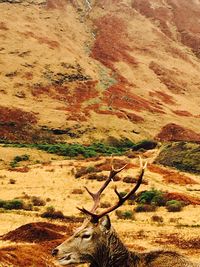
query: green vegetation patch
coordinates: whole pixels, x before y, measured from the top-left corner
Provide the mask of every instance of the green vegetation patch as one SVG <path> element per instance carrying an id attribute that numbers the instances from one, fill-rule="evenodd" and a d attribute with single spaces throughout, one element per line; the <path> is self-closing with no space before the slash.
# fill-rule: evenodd
<path id="1" fill-rule="evenodd" d="M 162 165 L 176 168 L 182 171 L 191 172 L 191 173 L 200 174 L 200 144 L 195 143 L 181 142 L 176 142 L 165 145 L 162 150 L 158 156 L 156 160 L 156 163 L 162 164 Z"/>
<path id="2" fill-rule="evenodd" d="M 42 219 L 43 218 L 56 219 L 63 219 L 65 218 L 64 214 L 60 211 L 56 211 L 54 207 L 52 206 L 48 206 L 50 207 L 47 207 L 45 212 L 41 214 Z"/>
<path id="3" fill-rule="evenodd" d="M 134 210 L 136 211 L 134 212 L 152 212 L 156 211 L 156 209 L 157 207 L 153 205 L 147 204 L 140 204 L 136 206 Z"/>
<path id="4" fill-rule="evenodd" d="M 30 159 L 30 156 L 26 154 L 19 156 L 15 156 L 13 160 L 10 162 L 10 166 L 13 168 L 17 167 L 19 162 L 24 161 L 26 161 Z"/>
<path id="5" fill-rule="evenodd" d="M 15 199 L 11 200 L 0 200 L 0 208 L 7 209 L 5 210 L 19 209 L 23 209 L 24 203 L 22 200 L 18 199 Z"/>
<path id="6" fill-rule="evenodd" d="M 142 192 L 138 194 L 136 199 L 137 205 L 135 208 L 135 212 L 151 212 L 156 210 L 157 208 L 158 207 L 163 206 L 170 212 L 178 212 L 182 210 L 185 205 L 187 205 L 188 204 L 183 201 L 181 201 L 173 199 L 169 200 L 167 197 L 167 196 L 166 192 L 154 189 L 153 187 L 151 190 L 147 190 Z"/>
<path id="7" fill-rule="evenodd" d="M 177 212 L 181 211 L 184 205 L 183 202 L 176 200 L 169 200 L 171 201 L 167 201 L 166 206 L 167 210 L 170 212 Z"/>
<path id="8" fill-rule="evenodd" d="M 157 142 L 150 140 L 145 140 L 138 142 L 139 143 L 133 145 L 132 148 L 132 150 L 136 151 L 141 150 L 148 150 L 156 148 L 157 144 Z"/>
<path id="9" fill-rule="evenodd" d="M 158 206 L 165 206 L 165 205 L 167 201 L 165 197 L 165 193 L 159 190 L 157 190 L 153 188 L 154 189 L 144 191 L 138 196 L 137 201 L 140 204 L 146 204 Z"/>
<path id="10" fill-rule="evenodd" d="M 134 212 L 130 210 L 120 211 L 122 210 L 116 210 L 115 215 L 116 213 L 117 218 L 127 220 L 125 219 L 130 219 L 134 220 L 135 219 L 134 214 Z"/>
<path id="11" fill-rule="evenodd" d="M 43 150 L 49 153 L 65 156 L 73 158 L 81 155 L 85 158 L 95 157 L 99 155 L 120 155 L 124 154 L 127 150 L 138 150 L 142 148 L 145 149 L 151 149 L 152 147 L 153 146 L 149 145 L 149 142 L 147 146 L 146 143 L 148 141 L 141 141 L 140 143 L 136 144 L 135 144 L 131 141 L 127 139 L 121 139 L 123 140 L 116 141 L 112 144 L 107 144 L 99 142 L 91 144 L 92 145 L 85 145 L 77 143 L 70 144 L 66 143 L 46 144 L 5 144 L 4 146 L 23 148 L 23 147 L 28 148 L 35 148 L 41 150 Z M 17 162 L 24 160 L 28 160 L 29 158 L 26 159 L 18 157 L 13 160 L 11 164 L 15 166 L 19 163 Z"/>

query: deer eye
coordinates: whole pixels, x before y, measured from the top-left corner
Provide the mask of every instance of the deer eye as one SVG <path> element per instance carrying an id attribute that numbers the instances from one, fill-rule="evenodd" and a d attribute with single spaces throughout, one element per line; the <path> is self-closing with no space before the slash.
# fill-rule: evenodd
<path id="1" fill-rule="evenodd" d="M 87 239 L 88 239 L 92 236 L 89 234 L 84 234 L 83 233 L 82 238 Z"/>

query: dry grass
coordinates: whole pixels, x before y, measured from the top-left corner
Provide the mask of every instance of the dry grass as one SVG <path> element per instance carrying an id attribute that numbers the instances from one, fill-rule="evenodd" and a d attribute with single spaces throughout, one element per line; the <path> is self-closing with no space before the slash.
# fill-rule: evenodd
<path id="1" fill-rule="evenodd" d="M 192 53 L 178 41 L 171 42 L 161 32 L 163 24 L 155 25 L 148 18 L 144 20 L 127 1 L 118 1 L 117 6 L 111 2 L 105 2 L 105 8 L 99 12 L 99 5 L 95 5 L 92 13 L 88 18 L 90 22 L 86 25 L 75 9 L 70 3 L 75 1 L 67 1 L 62 9 L 46 9 L 43 5 L 27 4 L 25 9 L 24 4 L 11 5 L 5 2 L 1 4 L 0 14 L 1 18 L 0 27 L 1 54 L 0 69 L 1 76 L 0 91 L 2 105 L 1 109 L 4 113 L 12 106 L 13 110 L 8 118 L 16 111 L 24 116 L 17 125 L 17 129 L 11 124 L 3 124 L 4 136 L 14 139 L 16 134 L 23 139 L 38 138 L 37 127 L 26 132 L 26 127 L 18 127 L 25 122 L 34 121 L 39 128 L 44 125 L 48 129 L 59 129 L 66 130 L 66 119 L 71 130 L 70 135 L 64 135 L 56 136 L 50 132 L 48 137 L 70 140 L 72 134 L 75 141 L 81 141 L 87 143 L 92 139 L 98 140 L 105 139 L 109 136 L 118 137 L 122 136 L 134 139 L 153 137 L 159 133 L 160 129 L 171 121 L 192 130 L 198 134 L 199 110 L 199 94 L 196 89 L 199 83 L 199 64 Z M 184 94 L 173 94 L 175 87 L 184 89 Z M 174 23 L 169 23 L 169 27 L 173 28 L 174 36 L 178 35 Z M 184 111 L 188 110 L 189 105 L 192 119 Z M 83 78 L 91 77 L 91 80 L 79 80 Z M 171 11 L 162 6 L 166 13 Z M 91 27 L 95 22 L 97 29 Z M 76 78 L 75 82 L 71 80 L 72 76 Z M 82 6 L 81 1 L 76 1 Z M 134 11 L 136 16 L 131 16 Z M 192 30 L 192 25 L 187 31 Z M 51 6 L 57 7 L 56 3 Z M 193 13 L 194 19 L 197 14 Z M 43 132 L 40 128 L 39 133 Z M 153 12 L 152 16 L 157 14 Z"/>
<path id="2" fill-rule="evenodd" d="M 99 30 L 99 35 L 95 36 L 94 29 L 80 21 L 74 8 L 68 3 L 60 9 L 46 9 L 41 5 L 13 5 L 2 2 L 0 29 L 1 52 L 0 69 L 1 80 L 0 84 L 1 110 L 3 115 L 9 114 L 8 119 L 12 120 L 18 110 L 17 122 L 18 130 L 22 126 L 29 126 L 29 122 L 45 126 L 49 129 L 65 129 L 67 121 L 71 136 L 59 136 L 62 140 L 79 141 L 83 143 L 90 143 L 92 139 L 101 140 L 110 136 L 118 138 L 124 136 L 134 140 L 156 136 L 161 128 L 172 121 L 179 125 L 183 125 L 197 133 L 199 132 L 200 96 L 196 89 L 199 84 L 199 64 L 193 54 L 175 38 L 173 42 L 162 33 L 159 27 L 136 12 L 133 17 L 134 8 L 127 8 L 125 2 L 114 5 L 109 1 L 105 1 L 105 8 L 100 11 L 98 3 L 88 18 L 94 20 Z M 76 169 L 96 165 L 105 176 L 110 169 L 110 159 L 76 160 L 71 161 L 36 150 L 0 147 L 0 172 L 1 198 L 6 200 L 25 195 L 35 196 L 49 199 L 48 204 L 68 216 L 80 216 L 76 206 L 90 207 L 93 202 L 84 190 L 82 195 L 79 190 L 87 186 L 94 192 L 102 182 L 88 179 L 75 179 L 74 174 Z M 135 221 L 118 220 L 113 212 L 111 216 L 115 228 L 128 246 L 139 251 L 161 248 L 175 249 L 197 260 L 199 253 L 197 244 L 199 235 L 200 205 L 194 205 L 194 200 L 200 197 L 199 177 L 194 175 L 183 175 L 167 169 L 163 170 L 151 165 L 144 176 L 148 184 L 142 184 L 141 191 L 153 188 L 175 193 L 174 196 L 191 200 L 190 204 L 179 213 L 171 214 L 161 207 L 155 212 L 135 214 Z M 9 261 L 11 266 L 17 267 L 31 266 L 33 262 L 37 266 L 54 266 L 50 253 L 51 249 L 58 241 L 54 240 L 43 245 L 9 244 L 5 241 L 0 241 L 0 261 Z M 48 221 L 39 217 L 43 207 L 38 211 L 24 211 L 0 212 L 0 236 L 28 223 Z M 112 203 L 117 199 L 112 190 L 116 184 L 121 191 L 125 191 L 131 187 L 122 181 L 125 176 L 136 177 L 138 162 L 131 154 L 129 167 L 121 174 L 122 179 L 113 182 L 101 200 L 105 203 Z M 85 76 L 91 77 L 91 81 L 81 81 L 55 85 L 55 78 L 76 75 L 78 71 Z M 20 163 L 20 168 L 10 171 L 8 166 L 16 155 L 30 154 L 30 162 Z M 11 133 L 7 120 L 1 118 L 6 136 Z M 163 217 L 162 228 L 157 221 L 151 221 L 152 216 Z M 115 167 L 119 167 L 128 159 L 124 157 L 118 160 Z M 64 1 L 48 1 L 55 7 Z M 183 247 L 185 240 L 189 240 L 190 248 Z M 126 210 L 134 207 L 124 205 L 120 210 Z M 107 22 L 116 24 L 116 28 L 108 27 Z M 178 35 L 172 22 L 174 36 Z M 25 140 L 28 135 L 26 131 L 22 136 Z M 177 92 L 184 87 L 183 95 Z M 180 20 L 178 7 L 176 19 Z M 91 49 L 93 55 L 99 62 L 91 58 Z M 145 157 L 151 161 L 154 155 Z M 190 106 L 190 114 L 185 112 Z M 7 112 L 11 104 L 13 109 Z M 15 130 L 10 137 L 15 137 Z M 108 108 L 113 107 L 112 113 Z M 77 102 L 71 105 L 72 100 Z M 57 220 L 56 225 L 61 224 Z M 9 183 L 15 180 L 14 184 Z M 21 117 L 25 116 L 21 122 Z"/>
<path id="3" fill-rule="evenodd" d="M 3 183 L 2 185 L 1 198 L 6 199 L 22 196 L 33 196 L 42 197 L 42 199 L 48 199 L 48 206 L 52 206 L 57 210 L 61 210 L 66 216 L 80 216 L 77 206 L 89 208 L 92 204 L 92 200 L 83 188 L 85 185 L 94 192 L 102 183 L 102 181 L 84 179 L 75 179 L 73 170 L 74 168 L 89 167 L 95 163 L 85 160 L 58 160 L 47 164 L 29 165 L 30 171 L 27 173 L 12 172 L 7 168 L 0 170 L 0 176 Z M 198 251 L 194 244 L 196 239 L 198 243 L 199 230 L 198 226 L 200 219 L 200 206 L 187 205 L 181 212 L 172 215 L 163 207 L 159 207 L 155 212 L 135 214 L 134 221 L 130 220 L 117 219 L 117 216 L 113 213 L 111 217 L 114 226 L 125 243 L 132 249 L 136 249 L 140 251 L 145 251 L 162 247 L 164 248 L 175 249 L 195 259 L 198 258 Z M 17 228 L 24 225 L 28 223 L 46 221 L 48 220 L 38 217 L 46 207 L 40 207 L 41 211 L 36 212 L 32 211 L 14 211 L 7 213 L 0 213 L 0 222 L 1 234 L 5 234 Z M 188 191 L 184 185 L 162 183 L 162 175 L 147 170 L 144 177 L 148 184 L 142 184 L 140 190 L 147 190 L 153 187 L 159 189 L 171 192 L 177 192 L 176 195 L 187 196 L 187 199 L 199 198 L 199 191 Z M 102 203 L 113 203 L 116 199 L 113 188 L 117 184 L 119 191 L 124 191 L 129 190 L 131 185 L 123 182 L 123 178 L 117 181 L 113 182 L 103 195 Z M 128 168 L 118 175 L 122 178 L 130 175 L 135 178 L 138 172 L 139 164 L 138 159 L 127 159 L 134 168 Z M 175 242 L 170 242 L 168 235 L 172 236 L 177 233 L 181 243 L 184 240 L 190 240 L 194 246 L 185 248 Z M 31 251 L 31 247 L 20 246 L 15 252 L 17 259 L 23 250 L 24 255 L 24 259 L 27 259 L 27 249 Z M 38 231 L 45 231 L 42 233 L 48 237 L 52 234 L 51 229 L 39 226 Z M 105 160 L 101 158 L 94 164 L 107 167 L 104 162 L 109 162 L 109 158 Z M 119 209 L 122 211 L 133 210 L 135 206 L 130 206 L 128 203 Z M 51 260 L 49 247 L 54 246 L 50 242 L 44 253 Z M 23 237 L 32 237 L 30 230 L 23 235 L 23 231 L 19 231 Z M 152 218 L 163 218 L 162 223 L 152 220 Z M 16 184 L 9 184 L 11 178 L 16 180 Z M 125 162 L 127 158 L 121 157 L 118 162 Z M 1 252 L 6 243 L 1 241 L 0 247 L 2 247 Z M 35 151 L 28 151 L 31 157 L 34 155 Z M 47 170 L 54 168 L 54 172 L 47 172 Z M 103 175 L 108 175 L 108 171 L 103 171 Z M 55 225 L 60 225 L 60 221 L 55 221 Z M 46 157 L 44 152 L 42 156 L 45 161 Z M 10 254 L 8 246 L 7 250 L 6 255 Z M 197 188 L 198 184 L 190 185 Z M 53 235 L 53 239 L 58 237 Z M 20 262 L 18 266 L 22 266 Z M 54 266 L 52 262 L 50 266 Z M 9 153 L 10 148 L 7 148 Z M 102 204 L 101 208 L 105 207 Z M 157 240 L 160 240 L 159 245 Z"/>

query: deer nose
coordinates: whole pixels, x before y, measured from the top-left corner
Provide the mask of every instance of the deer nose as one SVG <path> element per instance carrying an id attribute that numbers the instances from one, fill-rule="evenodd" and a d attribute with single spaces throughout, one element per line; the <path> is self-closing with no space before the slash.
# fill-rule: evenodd
<path id="1" fill-rule="evenodd" d="M 52 256 L 57 256 L 57 255 L 59 251 L 56 247 L 55 249 L 52 250 Z"/>

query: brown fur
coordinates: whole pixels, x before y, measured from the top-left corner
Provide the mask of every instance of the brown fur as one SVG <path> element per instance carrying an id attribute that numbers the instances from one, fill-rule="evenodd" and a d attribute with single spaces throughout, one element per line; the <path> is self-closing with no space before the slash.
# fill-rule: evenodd
<path id="1" fill-rule="evenodd" d="M 73 263 L 77 264 L 80 263 L 90 263 L 90 267 L 200 267 L 200 264 L 192 263 L 189 259 L 175 252 L 169 251 L 152 251 L 148 253 L 136 253 L 128 250 L 121 241 L 115 231 L 111 226 L 110 220 L 107 215 L 96 224 L 89 221 L 85 222 L 80 229 L 78 229 L 74 235 L 59 246 L 53 251 L 53 254 L 57 259 L 61 265 L 67 265 Z"/>

